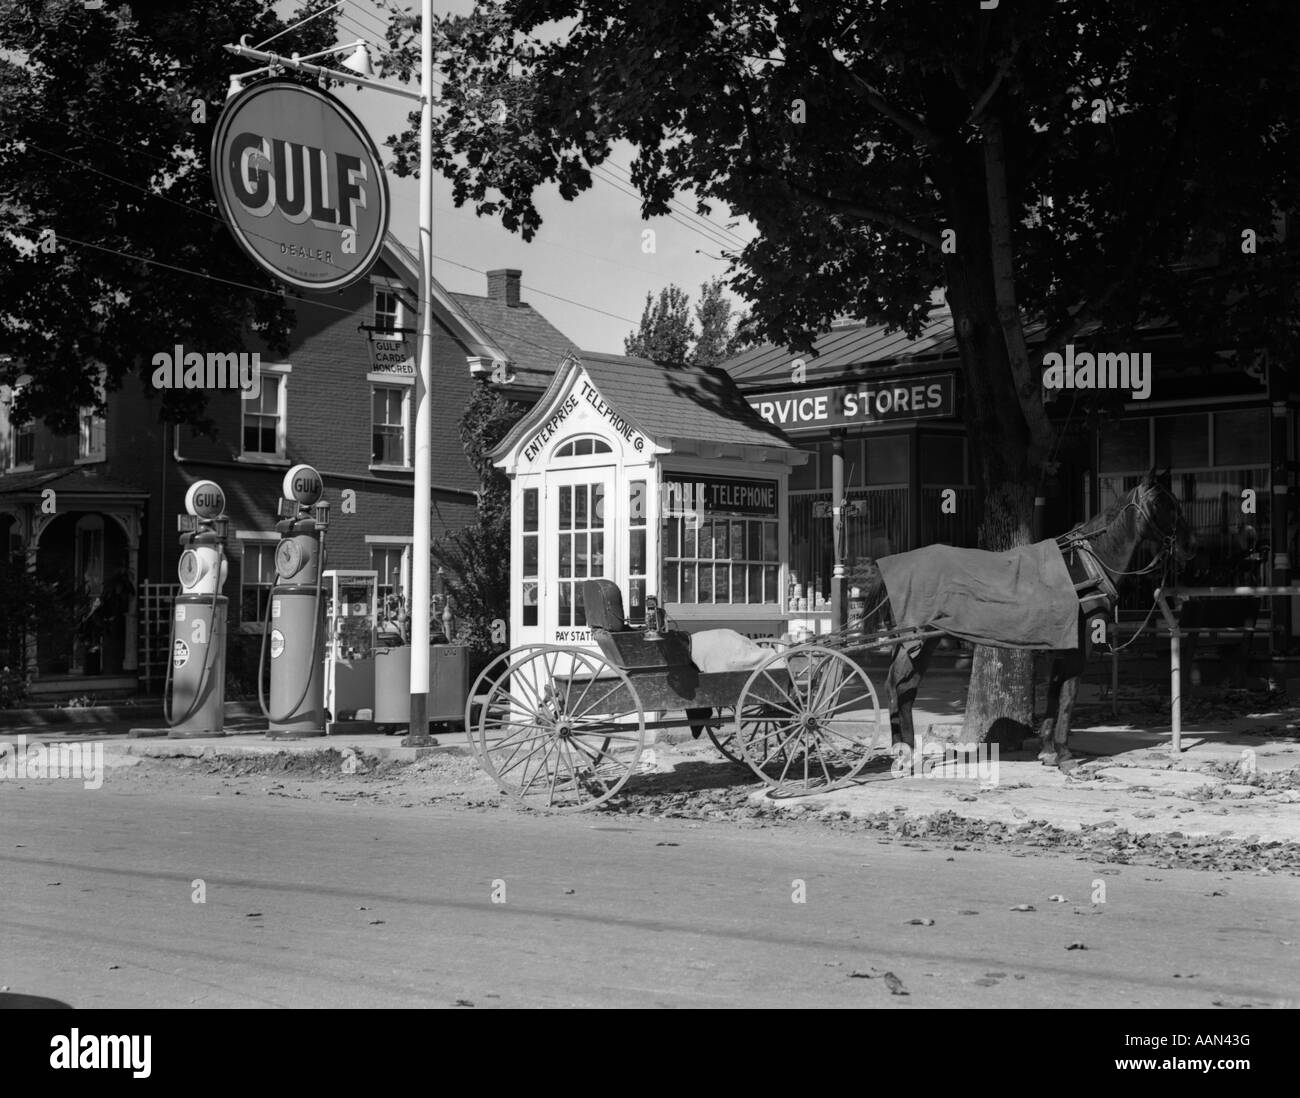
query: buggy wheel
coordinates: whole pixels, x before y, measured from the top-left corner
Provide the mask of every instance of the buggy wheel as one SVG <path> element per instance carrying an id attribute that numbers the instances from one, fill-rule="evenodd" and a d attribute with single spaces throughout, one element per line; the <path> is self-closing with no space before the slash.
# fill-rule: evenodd
<path id="1" fill-rule="evenodd" d="M 742 766 L 748 765 L 747 757 L 750 752 L 760 753 L 765 757 L 777 748 L 775 742 L 769 743 L 780 731 L 779 711 L 763 705 L 751 706 L 743 715 L 746 719 L 742 722 L 734 718 L 719 725 L 709 725 L 706 729 L 710 739 L 721 754 L 729 760 Z M 748 752 L 740 746 L 738 738 L 742 733 L 742 723 L 744 735 L 750 739 L 764 742 L 754 744 Z"/>
<path id="2" fill-rule="evenodd" d="M 706 726 L 709 737 L 721 754 L 729 760 L 743 766 L 747 765 L 746 752 L 740 749 L 736 741 L 738 733 L 738 722 L 734 719 Z M 747 723 L 748 735 L 752 738 L 766 739 L 777 732 L 776 711 L 759 706 L 746 715 L 749 719 Z M 790 647 L 789 641 L 773 637 L 757 638 L 755 643 L 762 647 L 782 653 Z M 763 746 L 757 746 L 755 750 L 764 751 Z"/>
<path id="3" fill-rule="evenodd" d="M 866 673 L 844 653 L 812 643 L 776 652 L 749 676 L 738 701 L 732 749 L 743 753 L 746 764 L 779 796 L 805 795 L 840 787 L 855 778 L 880 746 L 880 710 L 876 693 Z"/>
<path id="4" fill-rule="evenodd" d="M 594 807 L 614 795 L 639 765 L 645 742 L 645 717 L 637 692 L 626 674 L 599 655 L 582 649 L 553 646 L 526 646 L 501 656 L 479 676 L 484 696 L 472 728 L 479 762 L 505 793 L 523 806 L 558 811 L 574 811 Z"/>
<path id="5" fill-rule="evenodd" d="M 469 691 L 464 716 L 463 731 L 469 745 L 481 767 L 491 773 L 490 766 L 479 745 L 479 722 L 486 714 L 486 707 L 478 700 L 487 690 L 490 684 L 496 680 L 509 675 L 512 664 L 522 659 L 526 653 L 540 651 L 544 646 L 537 644 L 526 644 L 508 650 L 492 660 L 476 677 Z"/>

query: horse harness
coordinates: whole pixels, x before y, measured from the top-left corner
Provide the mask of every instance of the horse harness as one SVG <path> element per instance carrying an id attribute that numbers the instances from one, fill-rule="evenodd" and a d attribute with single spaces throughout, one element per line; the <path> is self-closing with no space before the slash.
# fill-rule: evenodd
<path id="1" fill-rule="evenodd" d="M 1133 572 L 1122 572 L 1111 568 L 1099 559 L 1091 544 L 1091 534 L 1084 534 L 1081 524 L 1055 540 L 1065 557 L 1072 577 L 1082 574 L 1082 578 L 1074 582 L 1075 591 L 1084 619 L 1094 614 L 1104 613 L 1109 617 L 1118 600 L 1118 591 L 1113 577 L 1148 574 L 1167 564 L 1174 547 L 1176 533 L 1164 531 L 1140 501 L 1128 500 L 1124 507 L 1134 506 L 1161 537 L 1161 548 L 1149 565 Z M 1145 621 L 1138 633 L 1145 629 Z"/>

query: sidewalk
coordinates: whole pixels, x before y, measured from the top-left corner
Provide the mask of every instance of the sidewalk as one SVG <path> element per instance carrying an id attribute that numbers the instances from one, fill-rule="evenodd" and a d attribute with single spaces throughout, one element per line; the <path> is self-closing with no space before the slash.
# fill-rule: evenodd
<path id="1" fill-rule="evenodd" d="M 1013 830 L 1044 823 L 1070 832 L 1102 829 L 1189 839 L 1202 836 L 1267 843 L 1300 843 L 1300 707 L 1184 724 L 1181 755 L 1172 757 L 1166 706 L 1163 720 L 1142 720 L 1149 730 L 1130 727 L 1109 717 L 1109 703 L 1099 705 L 1095 690 L 1068 742 L 1082 764 L 1071 776 L 1037 761 L 1038 741 L 1027 741 L 1022 752 L 1002 752 L 961 769 L 901 776 L 877 771 L 853 787 L 793 800 L 771 799 L 760 789 L 750 799 L 781 811 L 858 818 L 893 812 L 914 818 L 949 812 L 965 818 L 995 822 Z M 932 724 L 960 724 L 963 702 L 958 689 L 923 691 L 913 714 L 919 738 Z"/>
<path id="2" fill-rule="evenodd" d="M 1135 835 L 1223 838 L 1260 843 L 1300 843 L 1300 706 L 1264 713 L 1225 716 L 1229 703 L 1204 706 L 1216 716 L 1196 721 L 1196 704 L 1189 706 L 1181 755 L 1171 758 L 1167 710 L 1160 710 L 1157 697 L 1123 699 L 1121 706 L 1141 728 L 1115 722 L 1095 687 L 1083 693 L 1070 744 L 1083 763 L 1071 776 L 1037 762 L 1037 740 L 1028 741 L 1021 752 L 998 751 L 995 771 L 991 754 L 962 771 L 896 776 L 878 767 L 850 788 L 804 798 L 772 799 L 757 785 L 749 799 L 782 813 L 807 813 L 839 818 L 863 818 L 893 814 L 913 820 L 945 813 L 995 823 L 1013 831 L 1043 824 L 1069 831 L 1125 831 Z M 129 738 L 129 727 L 161 726 L 161 718 L 147 719 L 142 706 L 134 720 L 49 724 L 0 729 L 0 741 L 11 743 L 24 734 L 29 743 L 104 742 L 107 757 L 256 757 L 282 753 L 353 752 L 391 761 L 413 761 L 435 753 L 473 755 L 462 729 L 435 733 L 436 747 L 402 747 L 400 735 L 354 732 L 296 740 L 268 740 L 263 717 L 242 711 L 228 717 L 227 736 L 201 739 Z M 966 684 L 938 677 L 926 682 L 913 715 L 922 742 L 933 725 L 960 725 Z M 695 742 L 685 727 L 657 735 L 655 768 L 664 774 L 683 764 L 722 763 L 706 736 Z"/>

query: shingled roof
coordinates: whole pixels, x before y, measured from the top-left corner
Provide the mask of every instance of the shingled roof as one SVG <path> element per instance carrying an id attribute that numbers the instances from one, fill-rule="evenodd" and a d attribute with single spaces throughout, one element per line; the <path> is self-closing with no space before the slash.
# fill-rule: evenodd
<path id="1" fill-rule="evenodd" d="M 889 365 L 931 364 L 940 360 L 956 359 L 958 351 L 950 313 L 945 310 L 934 315 L 914 341 L 900 330 L 888 331 L 885 325 L 855 325 L 835 328 L 817 337 L 813 344 L 813 353 L 800 353 L 769 343 L 755 346 L 720 365 L 741 389 L 749 390 L 790 384 L 793 364 L 798 357 L 804 359 L 808 381 L 824 375 L 839 375 L 851 367 L 869 364 L 883 368 Z"/>
<path id="2" fill-rule="evenodd" d="M 761 418 L 745 399 L 729 376 L 720 369 L 700 366 L 658 364 L 647 359 L 583 351 L 567 359 L 556 372 L 545 394 L 494 450 L 494 456 L 504 456 L 516 442 L 535 429 L 534 420 L 542 418 L 559 391 L 571 383 L 572 375 L 579 367 L 585 370 L 602 395 L 615 405 L 642 432 L 658 444 L 673 449 L 690 449 L 680 443 L 762 447 L 803 455 L 779 428 Z"/>
<path id="3" fill-rule="evenodd" d="M 500 300 L 454 292 L 451 297 L 508 357 L 518 385 L 525 387 L 546 388 L 567 354 L 577 353 L 578 348 L 538 312 L 525 302 L 511 306 Z"/>

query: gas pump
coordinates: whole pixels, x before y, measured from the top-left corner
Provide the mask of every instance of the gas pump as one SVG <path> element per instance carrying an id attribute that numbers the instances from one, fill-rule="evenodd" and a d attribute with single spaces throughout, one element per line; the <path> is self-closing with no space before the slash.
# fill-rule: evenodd
<path id="1" fill-rule="evenodd" d="M 183 550 L 177 566 L 182 592 L 175 597 L 172 621 L 170 653 L 164 688 L 164 718 L 170 739 L 224 735 L 224 704 L 226 623 L 228 599 L 220 593 L 228 572 L 225 551 L 228 524 L 225 514 L 225 495 L 215 482 L 204 480 L 191 485 L 185 496 L 187 515 L 177 516 Z"/>
<path id="2" fill-rule="evenodd" d="M 321 500 L 324 485 L 318 472 L 310 465 L 298 464 L 284 476 L 276 530 L 282 536 L 275 553 L 276 576 L 269 596 L 258 667 L 259 703 L 269 723 L 268 738 L 304 738 L 325 735 L 324 689 L 325 609 L 323 574 L 325 559 L 324 535 L 328 527 L 328 502 Z M 268 640 L 271 654 L 269 707 L 265 697 L 264 681 Z"/>

